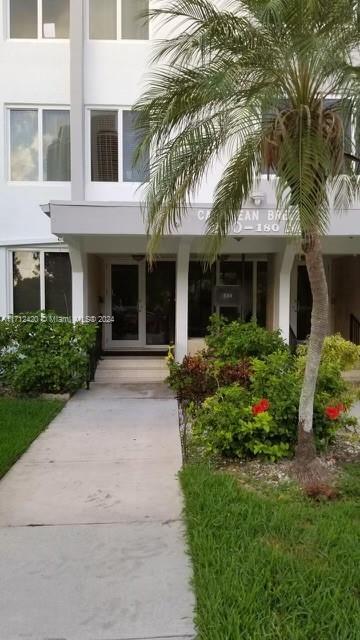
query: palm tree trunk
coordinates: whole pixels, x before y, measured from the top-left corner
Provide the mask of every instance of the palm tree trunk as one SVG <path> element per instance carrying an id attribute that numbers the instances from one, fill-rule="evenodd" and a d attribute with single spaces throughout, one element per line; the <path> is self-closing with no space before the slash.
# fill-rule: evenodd
<path id="1" fill-rule="evenodd" d="M 304 378 L 299 407 L 298 440 L 296 451 L 296 466 L 306 474 L 305 470 L 316 458 L 316 450 L 313 426 L 313 414 L 314 400 L 320 363 L 324 341 L 328 331 L 328 288 L 319 234 L 315 233 L 306 237 L 303 246 L 313 299 L 311 323 L 311 330 Z"/>

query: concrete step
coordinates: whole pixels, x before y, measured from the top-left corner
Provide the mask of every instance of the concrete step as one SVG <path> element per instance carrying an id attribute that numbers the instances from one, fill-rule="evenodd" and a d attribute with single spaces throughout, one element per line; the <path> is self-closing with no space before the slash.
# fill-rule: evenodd
<path id="1" fill-rule="evenodd" d="M 101 371 L 108 370 L 116 371 L 131 370 L 167 370 L 166 362 L 164 357 L 152 357 L 144 358 L 136 357 L 132 358 L 112 357 L 106 357 L 99 362 L 98 367 Z"/>
<path id="2" fill-rule="evenodd" d="M 95 383 L 112 384 L 134 384 L 138 383 L 140 384 L 147 383 L 164 382 L 167 376 L 167 371 L 158 369 L 148 370 L 150 369 L 140 370 L 133 369 L 123 370 L 104 370 L 98 369 L 95 376 Z"/>

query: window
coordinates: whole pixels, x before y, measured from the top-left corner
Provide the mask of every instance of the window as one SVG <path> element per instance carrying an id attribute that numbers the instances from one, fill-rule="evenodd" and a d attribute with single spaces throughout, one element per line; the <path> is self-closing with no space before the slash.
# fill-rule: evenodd
<path id="1" fill-rule="evenodd" d="M 36 311 L 40 309 L 40 252 L 24 251 L 13 252 L 13 302 L 14 314 Z"/>
<path id="2" fill-rule="evenodd" d="M 149 37 L 149 21 L 146 15 L 149 8 L 149 0 L 89 0 L 89 35 L 90 39 L 110 40 L 122 39 L 139 40 L 147 40 Z"/>
<path id="3" fill-rule="evenodd" d="M 149 178 L 149 153 L 145 154 L 143 159 L 134 166 L 134 152 L 143 132 L 136 127 L 137 114 L 126 110 L 122 111 L 90 110 L 91 161 L 91 180 L 97 182 L 118 182 L 121 174 L 123 182 L 146 182 Z M 119 138 L 123 141 L 120 149 L 121 157 L 119 159 Z M 118 168 L 121 159 L 122 170 Z"/>
<path id="4" fill-rule="evenodd" d="M 38 0 L 10 0 L 10 37 L 22 39 L 24 38 L 35 39 L 38 37 Z"/>
<path id="5" fill-rule="evenodd" d="M 69 0 L 9 0 L 10 38 L 29 39 L 69 39 L 69 24 L 70 20 L 69 15 Z"/>
<path id="6" fill-rule="evenodd" d="M 71 266 L 69 254 L 65 252 L 47 251 L 42 250 L 36 251 L 26 250 L 13 252 L 13 310 L 14 314 L 34 312 L 43 309 L 53 311 L 60 316 L 72 316 L 72 285 Z"/>
<path id="7" fill-rule="evenodd" d="M 257 300 L 256 317 L 258 325 L 266 328 L 267 322 L 267 303 L 268 281 L 268 266 L 267 262 L 263 261 L 257 263 Z"/>
<path id="8" fill-rule="evenodd" d="M 46 181 L 70 181 L 70 165 L 71 161 L 70 150 L 70 115 L 69 111 L 52 110 L 43 110 L 43 179 Z"/>
<path id="9" fill-rule="evenodd" d="M 72 315 L 72 283 L 71 264 L 69 254 L 65 253 L 45 252 L 45 309 L 55 311 L 58 315 L 68 317 Z"/>
<path id="10" fill-rule="evenodd" d="M 189 265 L 189 325 L 188 332 L 189 338 L 204 337 L 207 332 L 207 328 L 209 324 L 209 319 L 213 312 L 213 291 L 216 281 L 216 271 L 215 267 L 204 269 L 204 263 L 199 261 L 191 261 Z"/>
<path id="11" fill-rule="evenodd" d="M 10 180 L 15 181 L 70 181 L 70 166 L 71 162 L 70 147 L 70 110 L 40 109 L 10 109 Z M 41 139 L 43 144 L 38 144 Z"/>
<path id="12" fill-rule="evenodd" d="M 107 182 L 118 182 L 118 111 L 91 111 L 91 177 L 92 181 Z"/>
<path id="13" fill-rule="evenodd" d="M 134 156 L 135 150 L 140 141 L 142 136 L 145 132 L 141 131 L 136 128 L 137 120 L 137 114 L 131 111 L 123 111 L 123 182 L 146 182 L 149 178 L 149 153 L 147 152 L 142 160 L 135 165 L 134 164 Z"/>
<path id="14" fill-rule="evenodd" d="M 126 39 L 145 40 L 149 38 L 149 22 L 146 13 L 148 11 L 149 5 L 148 1 L 144 0 L 122 0 L 121 25 L 121 35 L 122 39 Z"/>
<path id="15" fill-rule="evenodd" d="M 89 34 L 91 39 L 112 40 L 116 40 L 117 36 L 117 0 L 90 0 L 89 10 L 90 8 L 90 30 Z"/>
<path id="16" fill-rule="evenodd" d="M 34 181 L 38 180 L 39 167 L 38 158 L 38 114 L 37 110 L 29 110 L 15 109 L 10 111 L 10 142 L 11 164 L 11 180 L 18 181 Z"/>

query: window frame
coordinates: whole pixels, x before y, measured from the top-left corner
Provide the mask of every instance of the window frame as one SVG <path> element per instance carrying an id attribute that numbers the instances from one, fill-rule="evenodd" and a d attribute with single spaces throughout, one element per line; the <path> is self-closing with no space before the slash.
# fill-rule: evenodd
<path id="1" fill-rule="evenodd" d="M 24 42 L 28 43 L 31 42 L 47 42 L 66 43 L 70 41 L 70 2 L 69 5 L 69 36 L 66 38 L 45 38 L 43 35 L 43 0 L 37 0 L 37 38 L 11 38 L 11 28 L 10 19 L 11 15 L 10 6 L 11 0 L 6 0 L 6 19 L 7 39 L 12 42 Z"/>
<path id="2" fill-rule="evenodd" d="M 68 254 L 70 258 L 69 248 L 65 247 L 54 247 L 52 246 L 48 247 L 43 245 L 40 247 L 35 245 L 33 246 L 23 246 L 19 247 L 13 246 L 8 249 L 8 254 L 9 276 L 8 280 L 9 292 L 9 314 L 14 315 L 14 278 L 13 259 L 14 253 L 26 252 L 37 253 L 39 254 L 40 268 L 40 307 L 39 311 L 43 311 L 46 310 L 45 304 L 46 298 L 46 288 L 45 265 L 45 254 L 47 253 Z"/>
<path id="3" fill-rule="evenodd" d="M 145 39 L 128 39 L 122 37 L 122 0 L 116 0 L 117 17 L 116 24 L 116 39 L 94 38 L 90 38 L 90 0 L 87 0 L 86 5 L 85 17 L 86 23 L 86 28 L 85 32 L 87 41 L 91 43 L 95 42 L 118 43 L 146 43 L 151 41 L 151 22 L 149 19 L 148 31 L 149 29 L 149 37 Z"/>
<path id="4" fill-rule="evenodd" d="M 144 183 L 140 181 L 124 181 L 123 178 L 124 169 L 123 146 L 123 126 L 124 122 L 123 113 L 125 111 L 132 111 L 132 106 L 96 105 L 89 105 L 85 107 L 86 111 L 86 147 L 85 151 L 86 155 L 86 180 L 88 184 L 98 185 L 134 185 L 137 187 Z M 91 113 L 94 111 L 112 111 L 117 112 L 118 136 L 118 182 L 98 181 L 93 181 L 91 168 L 92 166 L 92 158 L 91 154 L 92 150 L 91 139 Z"/>
<path id="5" fill-rule="evenodd" d="M 22 104 L 18 105 L 14 104 L 5 104 L 6 114 L 5 121 L 6 123 L 5 152 L 7 156 L 6 164 L 7 178 L 7 183 L 11 186 L 36 186 L 34 185 L 54 186 L 71 185 L 71 175 L 69 181 L 54 181 L 44 180 L 43 127 L 43 111 L 64 111 L 69 112 L 70 126 L 71 127 L 70 105 L 46 105 Z M 36 110 L 38 117 L 38 178 L 35 180 L 13 180 L 11 172 L 11 111 L 33 111 Z M 70 145 L 71 143 L 71 128 L 70 130 Z"/>

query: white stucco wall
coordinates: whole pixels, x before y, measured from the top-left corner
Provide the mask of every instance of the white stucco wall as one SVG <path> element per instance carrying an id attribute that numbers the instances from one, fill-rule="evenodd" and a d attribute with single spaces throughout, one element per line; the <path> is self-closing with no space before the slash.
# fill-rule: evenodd
<path id="1" fill-rule="evenodd" d="M 50 222 L 40 209 L 38 204 L 48 202 L 50 198 L 59 197 L 66 199 L 70 198 L 70 185 L 53 185 L 37 183 L 9 183 L 9 148 L 7 118 L 7 105 L 25 106 L 70 105 L 69 76 L 69 43 L 40 40 L 13 41 L 7 38 L 6 1 L 1 1 L 0 6 L 0 83 L 0 244 L 7 244 L 41 240 L 48 241 L 52 238 L 50 230 Z"/>

